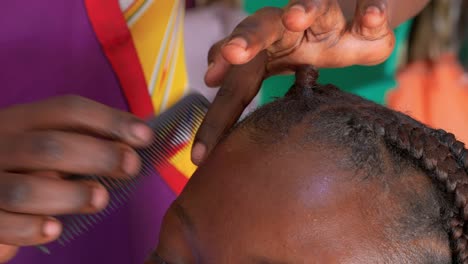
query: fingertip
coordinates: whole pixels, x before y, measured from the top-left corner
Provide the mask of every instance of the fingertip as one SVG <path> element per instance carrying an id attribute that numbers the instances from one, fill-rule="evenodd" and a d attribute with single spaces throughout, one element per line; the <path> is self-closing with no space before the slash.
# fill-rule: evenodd
<path id="1" fill-rule="evenodd" d="M 303 31 L 309 27 L 310 26 L 308 17 L 307 16 L 307 12 L 303 5 L 296 4 L 288 8 L 282 18 L 283 24 L 285 27 L 287 29 L 294 32 L 299 32 Z"/>
<path id="2" fill-rule="evenodd" d="M 101 210 L 105 208 L 109 200 L 109 195 L 106 189 L 101 185 L 96 183 L 91 183 L 90 181 L 89 185 L 90 184 L 92 189 L 91 194 L 91 201 L 90 199 L 91 207 L 95 210 Z"/>
<path id="3" fill-rule="evenodd" d="M 211 72 L 208 72 L 205 74 L 204 81 L 208 88 L 215 88 L 219 86 L 220 84 L 221 83 L 217 81 Z"/>
<path id="4" fill-rule="evenodd" d="M 386 11 L 386 6 L 382 4 L 375 3 L 364 7 L 360 7 L 352 26 L 354 32 L 362 38 L 369 40 L 376 40 L 381 39 L 393 33 L 392 32 Z"/>
<path id="5" fill-rule="evenodd" d="M 192 162 L 196 165 L 200 165 L 203 161 L 205 157 L 207 150 L 207 148 L 205 144 L 198 142 L 196 142 L 193 147 L 192 150 L 191 156 Z"/>
<path id="6" fill-rule="evenodd" d="M 136 122 L 130 126 L 130 131 L 133 138 L 137 143 L 137 145 L 146 145 L 150 143 L 152 143 L 151 142 L 153 138 L 153 131 L 147 125 L 142 122 Z"/>
<path id="7" fill-rule="evenodd" d="M 386 21 L 384 14 L 378 7 L 374 6 L 369 6 L 366 10 L 363 21 L 364 26 L 372 28 L 374 28 L 382 26 Z"/>
<path id="8" fill-rule="evenodd" d="M 383 25 L 386 21 L 384 10 L 377 6 L 373 5 L 369 6 L 365 9 L 364 14 L 362 20 L 362 24 L 364 27 L 373 28 L 379 27 Z"/>
<path id="9" fill-rule="evenodd" d="M 220 83 L 219 78 L 220 80 L 220 74 L 217 66 L 215 62 L 211 62 L 208 67 L 204 77 L 204 81 L 207 86 L 211 88 L 217 87 Z"/>
<path id="10" fill-rule="evenodd" d="M 60 222 L 54 218 L 48 216 L 44 222 L 42 230 L 43 234 L 43 236 L 47 238 L 49 240 L 53 240 L 59 236 L 62 231 L 62 226 Z"/>
<path id="11" fill-rule="evenodd" d="M 141 162 L 137 152 L 130 148 L 123 150 L 121 165 L 121 168 L 124 173 L 129 177 L 137 175 L 140 170 Z"/>
<path id="12" fill-rule="evenodd" d="M 249 48 L 246 40 L 242 38 L 238 37 L 233 39 L 224 45 L 223 46 L 221 51 L 222 55 L 227 62 L 235 65 L 247 63 L 251 58 L 252 56 L 249 51 Z"/>

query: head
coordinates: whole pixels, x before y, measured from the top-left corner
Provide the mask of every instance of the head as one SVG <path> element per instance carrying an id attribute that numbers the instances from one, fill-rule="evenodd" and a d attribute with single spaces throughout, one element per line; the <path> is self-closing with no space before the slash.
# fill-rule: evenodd
<path id="1" fill-rule="evenodd" d="M 463 144 L 444 131 L 431 129 L 405 115 L 344 92 L 330 85 L 322 86 L 315 83 L 317 74 L 313 68 L 304 66 L 298 71 L 295 84 L 285 97 L 261 108 L 239 123 L 220 143 L 211 155 L 195 173 L 182 193 L 169 209 L 164 219 L 157 252 L 168 263 L 261 263 L 265 264 L 284 263 L 444 263 L 467 263 L 465 220 L 468 216 L 468 179 L 465 168 L 468 164 L 468 156 Z"/>

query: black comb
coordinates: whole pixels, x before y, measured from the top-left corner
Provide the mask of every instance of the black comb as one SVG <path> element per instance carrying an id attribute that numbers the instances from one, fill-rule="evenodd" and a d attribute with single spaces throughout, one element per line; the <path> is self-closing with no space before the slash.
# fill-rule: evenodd
<path id="1" fill-rule="evenodd" d="M 109 205 L 102 211 L 96 214 L 80 215 L 70 215 L 58 217 L 63 222 L 63 231 L 57 242 L 64 246 L 69 243 L 82 234 L 89 231 L 95 225 L 122 205 L 131 197 L 137 184 L 143 177 L 147 177 L 154 174 L 157 165 L 163 165 L 169 162 L 168 157 L 172 156 L 177 150 L 173 147 L 182 142 L 190 142 L 189 147 L 193 142 L 195 134 L 203 119 L 207 111 L 209 104 L 208 100 L 200 94 L 189 94 L 173 106 L 166 111 L 159 115 L 150 119 L 147 123 L 153 130 L 154 138 L 153 142 L 148 148 L 136 150 L 142 161 L 142 166 L 137 177 L 127 180 L 112 179 L 96 176 L 86 176 L 78 175 L 70 177 L 71 180 L 90 180 L 99 182 L 106 187 L 110 195 Z M 38 246 L 39 249 L 45 253 L 50 254 L 48 248 L 44 246 Z"/>

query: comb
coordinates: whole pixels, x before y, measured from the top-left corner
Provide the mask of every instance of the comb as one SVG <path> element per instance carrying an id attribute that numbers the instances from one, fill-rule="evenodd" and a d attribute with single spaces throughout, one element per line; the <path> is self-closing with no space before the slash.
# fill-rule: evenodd
<path id="1" fill-rule="evenodd" d="M 147 123 L 153 131 L 153 142 L 149 147 L 136 150 L 142 161 L 141 170 L 136 177 L 128 180 L 111 179 L 97 176 L 89 176 L 77 175 L 69 177 L 72 180 L 87 180 L 96 181 L 102 184 L 109 191 L 110 197 L 108 206 L 102 211 L 96 214 L 80 215 L 70 215 L 57 217 L 63 224 L 63 231 L 61 235 L 58 239 L 58 243 L 64 246 L 69 243 L 82 234 L 89 231 L 90 229 L 125 203 L 133 194 L 139 181 L 145 177 L 149 177 L 156 172 L 158 166 L 168 164 L 169 158 L 180 150 L 180 144 L 184 143 L 191 147 L 196 131 L 200 125 L 207 111 L 209 104 L 208 100 L 200 94 L 189 94 L 173 106 L 166 111 L 159 115 L 150 119 Z M 36 248 L 49 255 L 50 253 L 49 249 L 43 245 Z"/>

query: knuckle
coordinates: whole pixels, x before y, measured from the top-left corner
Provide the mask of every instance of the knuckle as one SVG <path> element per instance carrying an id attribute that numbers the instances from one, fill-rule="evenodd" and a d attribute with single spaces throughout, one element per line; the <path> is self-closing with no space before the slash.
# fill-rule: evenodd
<path id="1" fill-rule="evenodd" d="M 11 211 L 15 211 L 20 210 L 27 201 L 30 195 L 32 187 L 25 181 L 14 179 L 12 179 L 7 182 L 2 184 L 0 195 L 0 204 L 3 209 Z"/>
<path id="2" fill-rule="evenodd" d="M 15 235 L 15 244 L 24 245 L 30 244 L 32 240 L 34 240 L 33 236 L 31 234 L 31 228 L 29 227 L 27 228 L 20 228 L 16 234 Z"/>
<path id="3" fill-rule="evenodd" d="M 29 141 L 29 150 L 31 155 L 39 157 L 46 162 L 52 162 L 57 161 L 61 159 L 63 154 L 64 154 L 63 147 L 62 143 L 58 136 L 53 133 L 40 133 L 33 136 Z"/>
<path id="4" fill-rule="evenodd" d="M 121 138 L 127 134 L 123 133 L 127 130 L 125 128 L 132 122 L 137 121 L 136 118 L 133 118 L 121 111 L 116 110 L 86 98 L 74 95 L 69 95 L 62 97 L 60 102 L 64 106 L 60 109 L 63 109 L 62 115 L 66 116 L 71 123 L 81 124 L 85 124 L 92 129 L 103 130 L 99 132 L 111 138 Z"/>
<path id="5" fill-rule="evenodd" d="M 41 221 L 37 221 L 35 216 L 30 218 L 22 221 L 17 222 L 18 226 L 16 229 L 15 236 L 15 238 L 16 244 L 23 245 L 27 245 L 31 244 L 35 241 L 39 240 L 41 236 Z"/>

